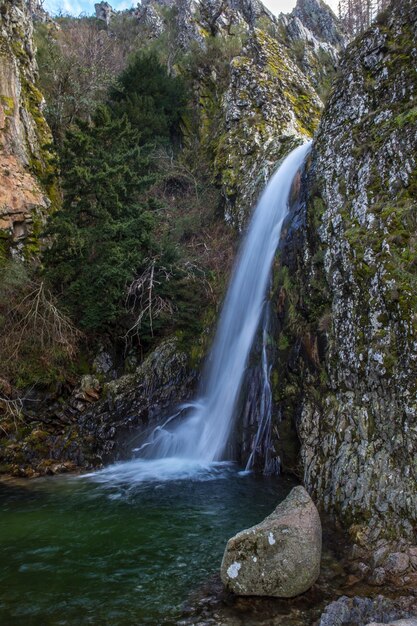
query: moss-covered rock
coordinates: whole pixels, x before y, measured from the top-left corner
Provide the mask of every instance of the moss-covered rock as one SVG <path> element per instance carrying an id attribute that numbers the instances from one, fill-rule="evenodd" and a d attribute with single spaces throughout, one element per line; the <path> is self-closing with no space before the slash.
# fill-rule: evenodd
<path id="1" fill-rule="evenodd" d="M 180 342 L 175 336 L 165 340 L 131 373 L 108 382 L 101 381 L 102 376 L 88 374 L 82 377 L 70 394 L 62 386 L 49 393 L 44 389 L 33 389 L 27 392 L 25 399 L 17 401 L 14 414 L 9 409 L 7 418 L 3 417 L 0 432 L 0 473 L 28 476 L 58 473 L 77 469 L 96 468 L 107 462 L 131 457 L 133 448 L 174 410 L 178 403 L 189 399 L 196 384 L 197 371 L 190 366 L 190 355 L 180 347 Z M 5 408 L 0 401 L 0 411 Z"/>
<path id="2" fill-rule="evenodd" d="M 417 341 L 416 310 L 416 189 L 417 143 L 414 115 L 417 78 L 415 71 L 417 35 L 417 8 L 412 0 L 401 0 L 348 48 L 319 130 L 311 167 L 303 248 L 296 258 L 292 283 L 286 290 L 287 311 L 283 329 L 291 338 L 292 354 L 288 371 L 283 371 L 283 398 L 288 380 L 295 380 L 299 393 L 296 414 L 305 484 L 324 508 L 334 513 L 350 531 L 357 546 L 355 556 L 371 566 L 363 572 L 379 567 L 378 580 L 411 581 L 409 567 L 395 573 L 390 564 L 396 554 L 404 553 L 409 560 L 409 545 L 414 543 L 417 523 L 417 419 L 416 386 Z M 384 547 L 384 554 L 370 562 L 369 549 L 375 554 Z"/>
<path id="3" fill-rule="evenodd" d="M 193 135 L 189 140 L 195 144 L 195 134 L 199 140 L 199 148 L 209 159 L 214 180 L 221 186 L 224 195 L 226 220 L 239 228 L 243 226 L 257 197 L 279 162 L 297 145 L 312 136 L 318 124 L 322 103 L 317 91 L 324 92 L 334 74 L 340 46 L 343 38 L 339 33 L 337 20 L 324 5 L 316 2 L 315 19 L 325 24 L 316 36 L 302 21 L 309 14 L 306 8 L 303 15 L 279 19 L 273 16 L 259 0 L 194 1 L 186 0 L 175 5 L 165 0 L 150 0 L 139 10 L 139 22 L 149 31 L 149 19 L 154 23 L 151 37 L 162 40 L 170 28 L 186 60 L 175 67 L 176 71 L 190 74 L 190 64 L 195 94 L 195 109 L 199 122 L 188 129 Z M 300 61 L 300 41 L 305 53 Z"/>
<path id="4" fill-rule="evenodd" d="M 27 4 L 24 0 L 19 0 L 12 3 L 5 0 L 0 0 L 0 185 L 2 193 L 0 203 L 0 232 L 8 238 L 11 246 L 30 256 L 38 251 L 40 230 L 47 214 L 59 205 L 60 198 L 57 183 L 57 168 L 54 155 L 51 149 L 52 139 L 49 129 L 42 112 L 44 102 L 42 95 L 36 87 L 37 69 L 32 35 L 33 27 Z"/>
<path id="5" fill-rule="evenodd" d="M 292 61 L 279 41 L 255 27 L 240 55 L 232 59 L 230 83 L 222 101 L 224 116 L 224 126 L 218 136 L 214 164 L 222 183 L 227 202 L 227 219 L 242 226 L 256 198 L 280 160 L 299 144 L 311 137 L 318 123 L 322 104 L 311 84 Z"/>

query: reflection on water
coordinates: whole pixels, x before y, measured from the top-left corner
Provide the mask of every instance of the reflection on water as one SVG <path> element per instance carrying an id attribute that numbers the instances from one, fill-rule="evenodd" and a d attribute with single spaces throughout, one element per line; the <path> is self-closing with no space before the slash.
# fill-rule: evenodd
<path id="1" fill-rule="evenodd" d="M 43 479 L 23 484 L 0 484 L 0 624 L 7 626 L 82 626 L 131 626 L 173 624 L 181 613 L 183 604 L 192 592 L 218 571 L 226 540 L 234 533 L 261 520 L 285 497 L 294 484 L 287 479 L 240 475 L 232 466 L 218 464 L 210 468 L 183 468 L 167 477 L 162 467 L 145 482 L 133 479 L 138 476 L 137 466 L 125 464 L 126 474 L 114 481 L 114 467 L 92 476 Z"/>

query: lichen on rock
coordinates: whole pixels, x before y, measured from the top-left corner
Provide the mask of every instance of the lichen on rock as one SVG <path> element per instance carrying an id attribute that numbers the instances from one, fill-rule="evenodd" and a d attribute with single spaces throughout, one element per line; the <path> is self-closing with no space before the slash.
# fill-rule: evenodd
<path id="1" fill-rule="evenodd" d="M 304 592 L 312 586 L 318 577 L 320 570 L 321 548 L 321 523 L 316 507 L 303 487 L 299 486 L 294 488 L 283 502 L 278 505 L 274 512 L 257 525 L 242 531 L 228 541 L 221 566 L 221 579 L 228 589 L 239 595 L 293 597 Z"/>
<path id="2" fill-rule="evenodd" d="M 417 435 L 416 372 L 417 355 L 415 238 L 417 141 L 414 118 L 417 81 L 415 69 L 417 29 L 417 11 L 414 1 L 401 0 L 348 48 L 319 129 L 309 176 L 309 193 L 303 251 L 299 253 L 291 285 L 287 284 L 286 299 L 292 299 L 291 319 L 284 322 L 284 332 L 298 338 L 298 347 L 292 350 L 290 375 L 283 375 L 296 384 L 297 423 L 305 485 L 326 510 L 333 512 L 350 529 L 359 569 L 377 584 L 389 581 L 412 585 L 417 577 L 411 563 L 417 518 L 416 466 Z M 307 346 L 306 335 L 318 346 L 314 354 Z"/>
<path id="3" fill-rule="evenodd" d="M 242 227 L 256 198 L 280 160 L 294 148 L 312 135 L 318 122 L 322 104 L 313 87 L 286 53 L 284 48 L 276 39 L 259 29 L 254 29 L 240 55 L 232 60 L 229 86 L 223 97 L 224 125 L 218 139 L 214 165 L 219 174 L 227 203 L 226 219 Z"/>
<path id="4" fill-rule="evenodd" d="M 30 254 L 37 251 L 39 244 L 39 233 L 46 216 L 59 201 L 59 196 L 56 179 L 56 164 L 51 150 L 52 138 L 42 111 L 44 103 L 42 95 L 36 87 L 37 71 L 33 41 L 33 26 L 27 3 L 23 0 L 11 3 L 6 0 L 1 0 L 0 5 L 0 184 L 3 191 L 0 201 L 0 235 L 9 247 Z"/>

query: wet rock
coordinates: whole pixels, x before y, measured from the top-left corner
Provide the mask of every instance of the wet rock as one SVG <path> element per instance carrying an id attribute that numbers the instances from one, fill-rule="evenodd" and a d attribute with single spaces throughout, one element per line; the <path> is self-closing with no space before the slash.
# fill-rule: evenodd
<path id="1" fill-rule="evenodd" d="M 260 523 L 239 533 L 228 541 L 221 566 L 221 578 L 226 587 L 238 595 L 250 595 L 283 597 L 293 597 L 302 593 L 311 587 L 317 579 L 320 571 L 321 547 L 321 527 L 320 518 L 314 503 L 303 487 L 299 486 L 293 489 L 287 498 L 277 507 L 273 513 Z"/>
<path id="2" fill-rule="evenodd" d="M 176 338 L 168 338 L 157 347 L 132 374 L 128 374 L 103 385 L 99 401 L 82 408 L 77 418 L 77 428 L 84 443 L 84 454 L 93 466 L 106 462 L 123 458 L 130 458 L 132 451 L 131 439 L 134 433 L 136 447 L 175 407 L 178 403 L 189 398 L 196 382 L 196 372 L 189 369 L 187 354 L 180 349 Z"/>
<path id="3" fill-rule="evenodd" d="M 85 375 L 64 402 L 62 396 L 33 391 L 30 398 L 26 399 L 25 410 L 29 412 L 34 405 L 37 413 L 31 413 L 31 425 L 18 436 L 14 435 L 15 427 L 11 428 L 11 438 L 9 443 L 0 447 L 0 465 L 13 475 L 26 476 L 35 470 L 38 475 L 53 474 L 55 465 L 58 471 L 73 471 L 77 468 L 97 468 L 104 463 L 131 457 L 133 448 L 170 414 L 180 402 L 188 399 L 194 390 L 197 377 L 196 371 L 189 368 L 187 354 L 180 349 L 176 338 L 169 338 L 160 344 L 132 373 L 103 384 L 95 375 Z M 36 416 L 42 416 L 41 429 Z"/>
<path id="4" fill-rule="evenodd" d="M 327 606 L 320 619 L 317 626 L 350 626 L 353 624 L 356 626 L 367 626 L 373 622 L 387 624 L 396 624 L 396 620 L 413 618 L 416 610 L 416 599 L 412 597 L 405 597 L 392 600 L 379 595 L 377 598 L 357 597 L 350 598 L 343 596 Z M 414 626 L 413 622 L 408 626 Z"/>

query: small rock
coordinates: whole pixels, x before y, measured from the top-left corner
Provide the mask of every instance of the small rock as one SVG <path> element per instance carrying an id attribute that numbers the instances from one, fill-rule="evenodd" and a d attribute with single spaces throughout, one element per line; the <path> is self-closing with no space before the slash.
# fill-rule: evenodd
<path id="1" fill-rule="evenodd" d="M 366 625 L 369 626 L 417 626 L 417 619 L 412 618 L 410 619 L 402 619 L 398 620 L 395 622 L 391 622 L 388 624 L 384 624 L 381 622 L 372 622 Z"/>
<path id="2" fill-rule="evenodd" d="M 317 579 L 320 571 L 321 547 L 321 526 L 319 514 L 312 500 L 303 487 L 299 486 L 293 489 L 287 498 L 277 507 L 273 513 L 260 523 L 239 533 L 228 541 L 221 566 L 221 579 L 228 589 L 239 595 L 271 596 L 278 597 L 293 597 L 304 592 L 312 586 Z"/>
<path id="3" fill-rule="evenodd" d="M 398 552 L 390 554 L 385 562 L 384 566 L 387 571 L 392 574 L 400 574 L 404 572 L 408 569 L 410 562 L 409 556 L 407 554 Z"/>
<path id="4" fill-rule="evenodd" d="M 82 399 L 88 402 L 94 401 L 99 399 L 101 387 L 100 383 L 98 379 L 91 375 L 84 375 L 81 379 L 80 383 L 80 387 L 82 394 Z"/>
<path id="5" fill-rule="evenodd" d="M 386 572 L 385 571 L 382 567 L 379 567 L 374 569 L 371 576 L 369 579 L 370 584 L 379 586 L 384 584 L 386 576 Z"/>
<path id="6" fill-rule="evenodd" d="M 369 572 L 370 571 L 370 567 L 364 563 L 362 562 L 361 562 L 357 564 L 357 570 L 361 577 L 365 577 Z"/>
<path id="7" fill-rule="evenodd" d="M 389 549 L 387 545 L 383 545 L 377 549 L 373 554 L 373 566 L 376 567 L 380 565 L 383 561 L 385 558 L 387 554 Z"/>
<path id="8" fill-rule="evenodd" d="M 393 600 L 380 595 L 374 598 L 355 596 L 351 598 L 344 596 L 333 602 L 326 607 L 317 626 L 339 626 L 351 624 L 373 626 L 389 625 L 402 626 L 417 626 L 412 620 L 414 620 L 414 611 L 415 599 L 412 597 L 405 597 Z"/>
<path id="9" fill-rule="evenodd" d="M 101 350 L 96 356 L 93 362 L 93 368 L 96 374 L 107 376 L 105 377 L 113 378 L 115 374 L 113 361 L 111 356 L 107 351 Z"/>

